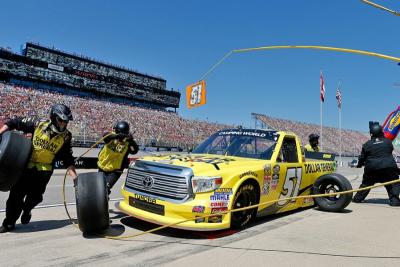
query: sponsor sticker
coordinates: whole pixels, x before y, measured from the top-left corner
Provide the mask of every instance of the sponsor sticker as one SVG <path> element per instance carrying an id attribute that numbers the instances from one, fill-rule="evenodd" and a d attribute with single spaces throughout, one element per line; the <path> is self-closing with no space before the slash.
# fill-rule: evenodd
<path id="1" fill-rule="evenodd" d="M 266 164 L 264 167 L 264 174 L 267 175 L 272 175 L 272 171 L 271 164 Z"/>
<path id="2" fill-rule="evenodd" d="M 214 202 L 217 201 L 229 201 L 230 197 L 230 195 L 228 194 L 215 194 L 210 196 L 210 201 Z"/>
<path id="3" fill-rule="evenodd" d="M 258 177 L 258 174 L 256 172 L 250 171 L 246 171 L 248 172 L 245 172 L 239 175 L 239 177 L 240 179 L 246 176 L 249 176 Z"/>
<path id="4" fill-rule="evenodd" d="M 218 202 L 212 202 L 210 203 L 210 207 L 214 208 L 215 207 L 227 207 L 229 206 L 229 202 L 227 201 L 222 201 Z"/>
<path id="5" fill-rule="evenodd" d="M 280 166 L 279 165 L 275 165 L 273 168 L 273 173 L 275 174 L 279 174 L 280 168 Z"/>
<path id="6" fill-rule="evenodd" d="M 270 189 L 272 190 L 276 190 L 277 186 L 279 182 L 279 175 L 277 174 L 275 174 L 272 176 L 271 185 Z"/>
<path id="7" fill-rule="evenodd" d="M 222 221 L 222 215 L 214 215 L 216 216 L 212 216 L 208 218 L 208 223 L 221 223 Z"/>
<path id="8" fill-rule="evenodd" d="M 216 193 L 232 194 L 232 188 L 219 188 L 214 191 Z"/>
<path id="9" fill-rule="evenodd" d="M 195 206 L 192 208 L 192 212 L 195 213 L 204 213 L 205 209 L 205 207 L 203 206 Z"/>
<path id="10" fill-rule="evenodd" d="M 201 223 L 205 222 L 205 218 L 196 216 L 195 221 L 195 223 Z"/>
<path id="11" fill-rule="evenodd" d="M 150 203 L 156 204 L 156 199 L 146 196 L 143 196 L 138 194 L 134 194 L 134 198 Z"/>
<path id="12" fill-rule="evenodd" d="M 212 208 L 211 210 L 211 214 L 219 213 L 227 211 L 229 209 L 226 207 L 221 207 L 217 208 Z"/>
<path id="13" fill-rule="evenodd" d="M 271 184 L 272 177 L 269 175 L 265 175 L 263 181 L 262 194 L 265 195 L 269 193 L 269 191 Z"/>

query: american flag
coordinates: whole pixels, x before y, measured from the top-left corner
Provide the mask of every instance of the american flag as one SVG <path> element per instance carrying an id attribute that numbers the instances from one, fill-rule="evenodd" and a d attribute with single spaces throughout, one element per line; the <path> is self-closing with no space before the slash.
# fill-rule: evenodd
<path id="1" fill-rule="evenodd" d="M 339 88 L 336 90 L 336 97 L 339 110 L 340 108 L 341 110 L 342 102 L 342 96 L 340 91 Z"/>
<path id="2" fill-rule="evenodd" d="M 324 102 L 325 98 L 325 90 L 324 79 L 321 71 L 320 76 L 320 96 L 321 102 Z"/>

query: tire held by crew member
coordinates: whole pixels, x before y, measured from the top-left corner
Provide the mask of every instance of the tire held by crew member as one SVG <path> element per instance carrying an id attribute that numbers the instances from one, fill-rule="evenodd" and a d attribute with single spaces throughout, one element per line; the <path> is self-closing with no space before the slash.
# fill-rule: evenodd
<path id="1" fill-rule="evenodd" d="M 78 222 L 80 230 L 86 234 L 97 233 L 106 230 L 109 226 L 108 197 L 108 196 L 105 178 L 102 173 L 96 172 L 91 173 L 85 173 L 78 175 L 77 179 L 76 198 L 76 203 Z"/>
<path id="2" fill-rule="evenodd" d="M 14 131 L 7 131 L 1 135 L 0 148 L 0 191 L 6 192 L 10 190 L 16 183 L 21 176 L 24 169 L 30 157 L 32 148 L 31 140 L 25 137 L 21 134 Z"/>

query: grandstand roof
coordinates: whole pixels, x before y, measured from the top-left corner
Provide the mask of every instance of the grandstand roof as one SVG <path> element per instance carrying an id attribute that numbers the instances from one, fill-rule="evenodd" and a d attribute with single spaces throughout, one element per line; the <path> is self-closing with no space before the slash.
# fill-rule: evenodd
<path id="1" fill-rule="evenodd" d="M 133 74 L 145 77 L 150 77 L 163 82 L 166 82 L 166 80 L 158 76 L 146 74 L 147 73 L 142 73 L 135 70 L 130 69 L 126 67 L 116 65 L 109 63 L 103 62 L 99 60 L 94 59 L 87 56 L 75 54 L 76 53 L 70 53 L 62 50 L 41 45 L 41 44 L 31 42 L 27 42 L 26 44 L 26 48 L 31 47 L 34 48 L 43 50 L 56 54 L 67 57 L 69 57 L 80 60 L 100 65 L 104 67 L 111 68 L 120 71 L 124 71 Z M 25 57 L 26 55 L 26 49 L 25 50 Z"/>

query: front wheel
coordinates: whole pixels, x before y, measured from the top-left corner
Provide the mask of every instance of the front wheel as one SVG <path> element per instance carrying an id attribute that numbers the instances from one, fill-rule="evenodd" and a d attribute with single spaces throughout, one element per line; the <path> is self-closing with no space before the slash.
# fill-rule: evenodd
<path id="1" fill-rule="evenodd" d="M 330 173 L 332 174 L 327 174 L 320 177 L 316 180 L 312 188 L 311 194 L 317 194 L 336 193 L 344 191 L 352 190 L 352 187 L 349 181 L 343 176 L 339 174 L 335 173 Z M 324 197 L 318 197 L 314 198 L 315 202 L 321 210 L 331 212 L 337 212 L 341 211 L 348 206 L 351 201 L 353 194 L 349 192 L 348 194 L 336 195 Z"/>
<path id="2" fill-rule="evenodd" d="M 237 209 L 257 204 L 259 200 L 256 188 L 253 184 L 243 184 L 236 193 L 233 202 L 232 209 Z M 231 216 L 231 228 L 238 229 L 242 228 L 247 225 L 248 225 L 251 220 L 255 218 L 257 210 L 257 208 L 252 208 L 254 209 L 249 209 L 241 211 L 233 212 Z"/>
<path id="3" fill-rule="evenodd" d="M 99 172 L 94 172 L 92 173 L 86 173 L 80 174 L 77 178 L 76 199 L 76 203 L 78 222 L 80 230 L 84 233 L 87 234 L 97 233 L 106 230 L 109 226 L 108 197 L 106 182 L 103 173 Z"/>

